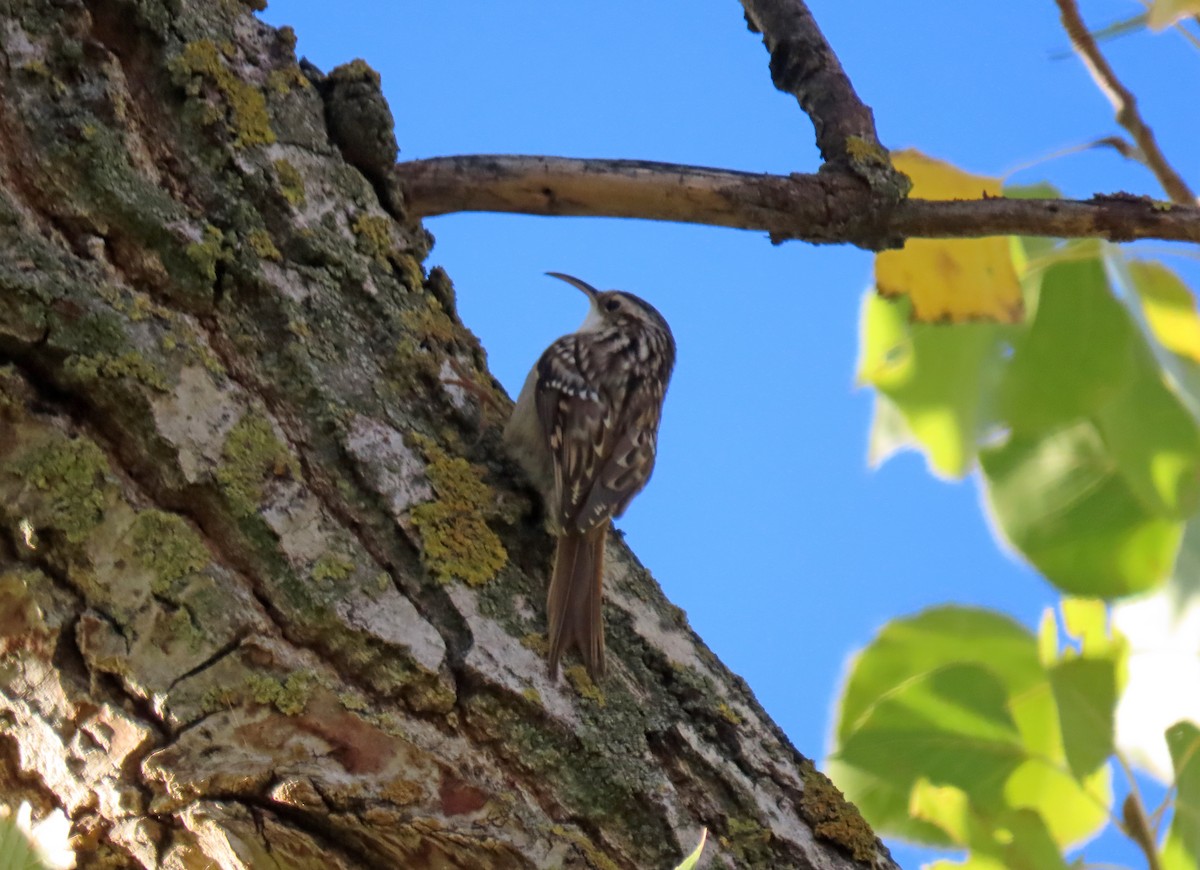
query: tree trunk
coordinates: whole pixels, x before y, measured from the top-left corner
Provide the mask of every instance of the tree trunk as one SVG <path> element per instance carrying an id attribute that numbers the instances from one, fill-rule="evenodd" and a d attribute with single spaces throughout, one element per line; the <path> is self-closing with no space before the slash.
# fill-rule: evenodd
<path id="1" fill-rule="evenodd" d="M 0 524 L 0 786 L 8 797 L 62 806 L 74 821 L 80 866 L 180 868 L 671 867 L 710 828 L 709 866 L 830 868 L 892 863 L 860 817 L 767 718 L 744 683 L 719 664 L 618 539 L 609 544 L 607 623 L 612 674 L 598 687 L 577 667 L 551 683 L 544 663 L 544 593 L 552 550 L 533 497 L 505 457 L 498 435 L 510 402 L 487 372 L 482 349 L 457 318 L 450 279 L 421 266 L 430 242 L 388 180 L 397 151 L 376 75 L 360 61 L 325 75 L 296 63 L 290 31 L 270 29 L 234 0 L 8 0 L 0 14 Z"/>

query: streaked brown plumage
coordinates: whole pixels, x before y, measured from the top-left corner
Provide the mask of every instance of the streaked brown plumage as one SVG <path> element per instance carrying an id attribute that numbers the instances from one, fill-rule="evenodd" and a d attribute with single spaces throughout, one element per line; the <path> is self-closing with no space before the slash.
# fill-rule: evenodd
<path id="1" fill-rule="evenodd" d="M 605 670 L 602 612 L 603 547 L 611 518 L 619 517 L 648 480 L 654 467 L 658 426 L 663 400 L 674 362 L 675 346 L 669 327 L 655 308 L 634 295 L 617 291 L 598 291 L 580 280 L 558 273 L 547 273 L 577 287 L 589 297 L 590 311 L 580 329 L 553 342 L 530 372 L 505 432 L 505 440 L 544 497 L 549 529 L 559 537 L 548 597 L 550 674 L 556 674 L 560 657 L 573 647 L 578 648 L 590 675 L 597 679 Z"/>

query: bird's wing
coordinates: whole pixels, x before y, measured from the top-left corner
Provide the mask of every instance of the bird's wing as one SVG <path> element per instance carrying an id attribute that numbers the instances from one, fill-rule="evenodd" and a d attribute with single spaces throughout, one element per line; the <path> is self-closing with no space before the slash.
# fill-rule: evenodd
<path id="1" fill-rule="evenodd" d="M 567 335 L 553 343 L 538 362 L 539 371 L 537 401 L 538 414 L 554 464 L 556 490 L 554 503 L 547 508 L 556 511 L 562 527 L 586 531 L 608 521 L 619 503 L 608 497 L 608 486 L 597 487 L 598 477 L 615 449 L 621 422 L 611 396 L 603 393 L 588 375 L 588 365 L 581 359 L 578 336 Z"/>

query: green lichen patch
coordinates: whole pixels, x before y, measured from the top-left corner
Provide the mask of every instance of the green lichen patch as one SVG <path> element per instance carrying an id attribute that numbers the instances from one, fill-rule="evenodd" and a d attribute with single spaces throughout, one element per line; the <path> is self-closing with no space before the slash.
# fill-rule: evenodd
<path id="1" fill-rule="evenodd" d="M 313 580 L 317 582 L 335 582 L 344 580 L 350 576 L 354 568 L 354 562 L 342 555 L 334 553 L 326 553 L 317 559 L 313 566 L 311 574 Z"/>
<path id="2" fill-rule="evenodd" d="M 112 485 L 108 476 L 109 467 L 106 457 L 95 443 L 85 438 L 68 439 L 64 437 L 55 437 L 14 462 L 10 468 L 26 485 L 19 501 L 19 509 L 35 528 L 50 528 L 60 531 L 70 543 L 81 544 L 102 521 Z"/>
<path id="3" fill-rule="evenodd" d="M 825 775 L 807 762 L 802 772 L 804 776 L 804 790 L 799 809 L 803 817 L 818 838 L 834 843 L 846 850 L 857 862 L 874 863 L 878 853 L 876 836 L 855 805 L 849 802 Z"/>
<path id="4" fill-rule="evenodd" d="M 246 237 L 247 244 L 257 257 L 277 262 L 283 259 L 281 252 L 275 245 L 269 233 L 263 229 L 250 230 Z"/>
<path id="5" fill-rule="evenodd" d="M 206 224 L 201 241 L 188 245 L 185 250 L 185 254 L 209 282 L 215 281 L 217 276 L 217 266 L 222 260 L 227 259 L 228 255 L 224 248 L 224 235 L 221 230 L 210 224 Z"/>
<path id="6" fill-rule="evenodd" d="M 771 845 L 772 833 L 756 821 L 749 818 L 730 817 L 726 824 L 726 835 L 719 837 L 721 844 L 735 856 L 737 867 L 774 867 Z"/>
<path id="7" fill-rule="evenodd" d="M 102 379 L 115 380 L 132 380 L 159 392 L 166 392 L 168 388 L 167 376 L 159 366 L 149 360 L 139 352 L 132 350 L 119 355 L 97 354 L 72 356 L 64 363 L 64 371 L 74 378 L 86 382 Z"/>
<path id="8" fill-rule="evenodd" d="M 598 685 L 592 680 L 584 666 L 577 664 L 564 669 L 564 674 L 569 682 L 573 685 L 579 695 L 603 707 L 606 702 L 604 693 Z"/>
<path id="9" fill-rule="evenodd" d="M 193 653 L 199 652 L 205 649 L 209 639 L 205 633 L 196 623 L 188 610 L 182 607 L 175 610 L 168 619 L 166 625 L 166 644 L 183 644 Z"/>
<path id="10" fill-rule="evenodd" d="M 459 457 L 452 457 L 430 440 L 422 438 L 418 442 L 428 461 L 426 473 L 437 496 L 436 500 L 418 505 L 412 509 L 410 517 L 421 538 L 423 563 L 440 582 L 460 579 L 472 585 L 481 585 L 493 579 L 507 562 L 508 554 L 499 538 L 487 524 L 487 517 L 494 509 L 495 500 L 493 491 L 483 480 L 484 470 Z"/>
<path id="11" fill-rule="evenodd" d="M 722 701 L 717 704 L 716 711 L 720 717 L 729 723 L 736 726 L 741 724 L 742 720 L 741 716 L 726 702 Z"/>
<path id="12" fill-rule="evenodd" d="M 274 70 L 268 75 L 267 86 L 272 92 L 280 96 L 285 95 L 295 89 L 310 89 L 312 85 L 298 65 L 293 63 L 279 69 Z"/>
<path id="13" fill-rule="evenodd" d="M 174 589 L 179 582 L 203 569 L 209 563 L 209 552 L 196 532 L 178 515 L 152 509 L 139 512 L 130 531 L 134 554 L 155 574 L 150 587 L 157 594 L 164 594 Z"/>
<path id="14" fill-rule="evenodd" d="M 222 463 L 217 469 L 216 478 L 232 510 L 243 517 L 255 515 L 263 499 L 265 485 L 268 480 L 288 476 L 299 477 L 298 463 L 278 439 L 269 421 L 256 413 L 246 413 L 231 430 L 222 449 Z"/>
<path id="15" fill-rule="evenodd" d="M 297 168 L 287 159 L 280 158 L 273 163 L 278 184 L 278 188 L 289 204 L 296 207 L 303 206 L 306 199 L 306 192 L 303 177 Z"/>
<path id="16" fill-rule="evenodd" d="M 365 60 L 357 58 L 350 62 L 339 66 L 331 72 L 329 77 L 331 81 L 340 82 L 350 82 L 363 81 L 367 82 L 377 89 L 381 87 L 381 76 Z"/>
<path id="17" fill-rule="evenodd" d="M 200 98 L 206 84 L 216 89 L 225 103 L 225 111 L 210 107 L 201 113 L 201 121 L 208 125 L 223 123 L 228 133 L 234 137 L 234 146 L 240 148 L 271 144 L 277 140 L 271 127 L 265 99 L 260 91 L 243 80 L 229 68 L 222 52 L 214 42 L 205 39 L 188 43 L 180 54 L 170 62 L 169 67 L 174 82 L 194 98 Z"/>
<path id="18" fill-rule="evenodd" d="M 282 681 L 271 677 L 255 674 L 248 676 L 245 682 L 245 688 L 250 698 L 258 703 L 271 705 L 285 715 L 298 715 L 304 710 L 314 691 L 320 684 L 320 678 L 313 671 L 295 671 Z"/>
<path id="19" fill-rule="evenodd" d="M 392 221 L 385 217 L 363 213 L 356 217 L 350 226 L 356 238 L 358 250 L 365 255 L 371 257 L 382 265 L 388 266 L 396 245 L 392 235 Z"/>

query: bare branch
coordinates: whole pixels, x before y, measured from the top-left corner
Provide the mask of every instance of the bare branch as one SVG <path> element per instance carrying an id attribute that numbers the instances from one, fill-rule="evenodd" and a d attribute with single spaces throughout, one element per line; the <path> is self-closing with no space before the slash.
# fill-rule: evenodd
<path id="1" fill-rule="evenodd" d="M 837 57 L 802 0 L 742 0 L 749 26 L 761 33 L 770 55 L 770 68 L 773 82 L 779 90 L 794 95 L 814 124 L 818 148 L 825 163 L 850 169 L 868 182 L 872 189 L 894 201 L 906 195 L 911 186 L 906 177 L 894 170 L 886 150 L 880 144 L 871 109 L 860 100 Z"/>
<path id="2" fill-rule="evenodd" d="M 1055 0 L 1059 8 L 1062 22 L 1074 48 L 1084 62 L 1092 77 L 1114 108 L 1117 122 L 1128 131 L 1137 145 L 1144 163 L 1154 174 L 1169 197 L 1176 203 L 1190 205 L 1196 204 L 1196 197 L 1182 178 L 1167 161 L 1149 127 L 1141 117 L 1135 96 L 1123 85 L 1101 52 L 1094 38 L 1085 25 L 1075 0 Z"/>
<path id="3" fill-rule="evenodd" d="M 652 162 L 501 155 L 479 155 L 437 158 L 397 164 L 393 175 L 404 193 L 407 213 L 411 220 L 467 210 L 547 215 L 626 217 L 722 226 L 769 232 L 774 242 L 794 239 L 817 243 L 850 243 L 872 250 L 900 246 L 906 238 L 958 238 L 1016 234 L 1061 237 L 1096 237 L 1119 241 L 1147 238 L 1200 242 L 1200 211 L 1198 207 L 1155 203 L 1147 197 L 1096 197 L 1089 201 L 993 199 L 950 201 L 912 199 L 885 206 L 850 172 L 825 170 L 817 174 L 776 176 Z"/>

